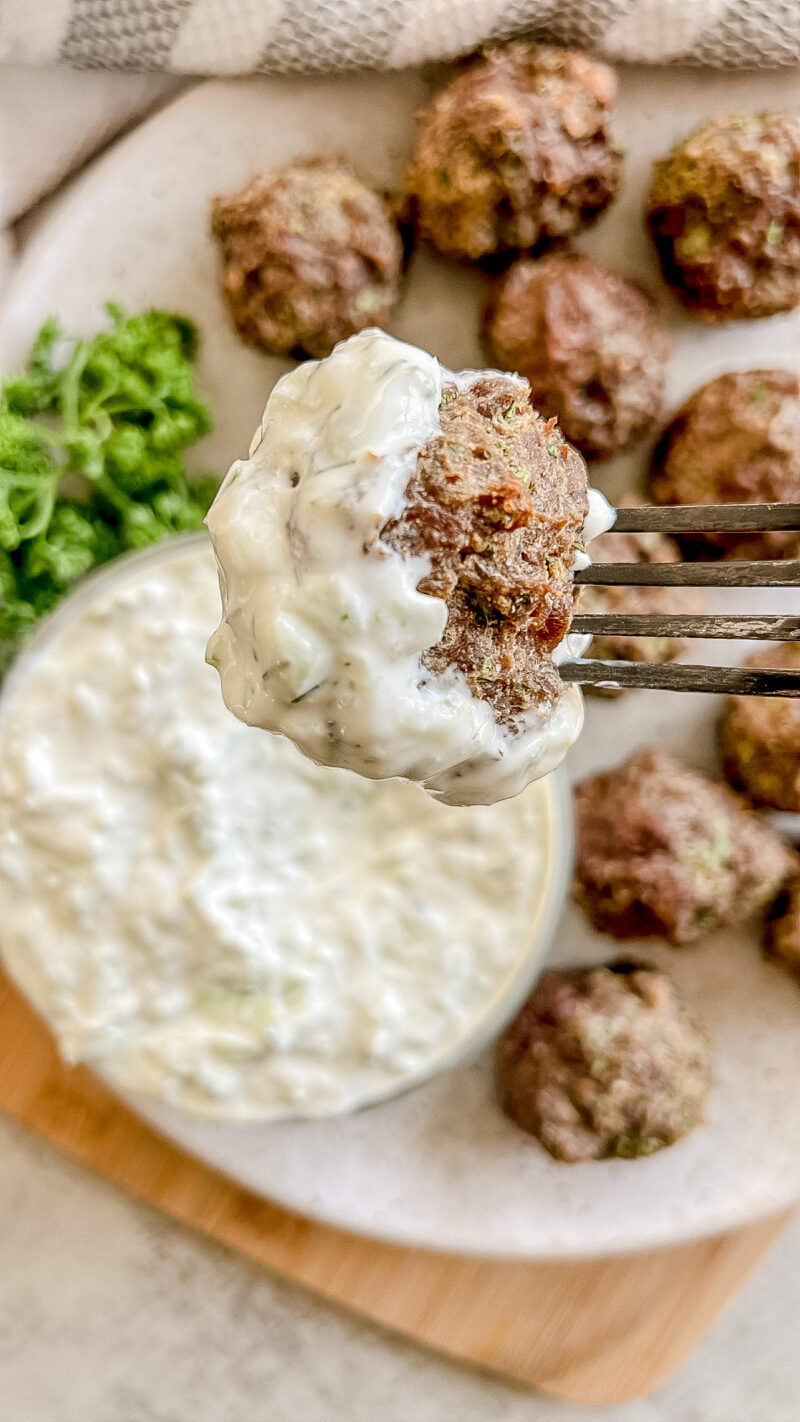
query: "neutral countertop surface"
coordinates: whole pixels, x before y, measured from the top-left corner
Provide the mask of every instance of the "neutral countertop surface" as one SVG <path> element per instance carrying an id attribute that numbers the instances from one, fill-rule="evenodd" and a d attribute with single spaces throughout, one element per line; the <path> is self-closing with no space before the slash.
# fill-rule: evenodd
<path id="1" fill-rule="evenodd" d="M 6 1119 L 0 1117 L 0 1422 L 488 1422 L 573 1422 L 592 1417 L 601 1422 L 800 1422 L 800 1221 L 785 1235 L 714 1332 L 675 1380 L 651 1398 L 621 1408 L 592 1410 L 554 1402 L 453 1364 L 344 1314 L 140 1205 Z"/>

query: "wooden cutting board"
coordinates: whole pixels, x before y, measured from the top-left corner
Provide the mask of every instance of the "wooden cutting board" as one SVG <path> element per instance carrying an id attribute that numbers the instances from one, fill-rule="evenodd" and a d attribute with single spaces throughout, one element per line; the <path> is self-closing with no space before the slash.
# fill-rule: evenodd
<path id="1" fill-rule="evenodd" d="M 564 1398 L 587 1403 L 619 1403 L 647 1393 L 670 1377 L 682 1364 L 788 1221 L 788 1213 L 699 1243 L 620 1258 L 561 1264 L 471 1259 L 390 1246 L 333 1230 L 289 1213 L 244 1190 L 169 1144 L 135 1117 L 88 1071 L 63 1066 L 46 1029 L 4 976 L 0 975 L 0 1107 L 79 1159 L 158 1208 L 328 1298 L 454 1357 L 491 1369 Z"/>

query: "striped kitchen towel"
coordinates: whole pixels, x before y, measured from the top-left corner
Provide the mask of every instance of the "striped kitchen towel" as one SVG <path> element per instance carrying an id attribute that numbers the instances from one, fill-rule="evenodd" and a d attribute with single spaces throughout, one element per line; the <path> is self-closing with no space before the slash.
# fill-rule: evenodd
<path id="1" fill-rule="evenodd" d="M 800 63 L 800 0 L 0 0 L 0 61 L 20 63 L 61 61 L 81 68 L 121 68 L 216 74 L 251 72 L 315 73 L 364 68 L 392 69 L 463 54 L 490 40 L 525 32 L 550 42 L 592 48 L 612 60 L 687 63 L 720 67 L 754 67 Z"/>

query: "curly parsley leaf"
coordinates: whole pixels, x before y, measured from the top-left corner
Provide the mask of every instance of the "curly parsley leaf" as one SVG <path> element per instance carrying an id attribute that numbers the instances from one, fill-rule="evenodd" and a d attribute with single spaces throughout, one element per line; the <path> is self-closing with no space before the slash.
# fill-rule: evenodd
<path id="1" fill-rule="evenodd" d="M 209 407 L 196 395 L 194 363 L 199 340 L 193 323 L 180 315 L 154 310 L 128 317 L 120 306 L 108 303 L 111 327 L 86 340 L 66 337 L 55 319 L 44 324 L 33 345 L 26 370 L 7 377 L 0 387 L 0 672 L 34 625 L 79 576 L 127 549 L 143 547 L 175 532 L 199 528 L 218 484 L 211 476 L 188 478 L 182 453 L 211 429 Z"/>

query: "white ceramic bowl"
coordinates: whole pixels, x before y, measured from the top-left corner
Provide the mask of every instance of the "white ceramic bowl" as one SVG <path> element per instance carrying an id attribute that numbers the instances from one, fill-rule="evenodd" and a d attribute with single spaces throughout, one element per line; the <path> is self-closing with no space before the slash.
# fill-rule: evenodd
<path id="1" fill-rule="evenodd" d="M 462 1036 L 427 1061 L 417 1072 L 382 1090 L 373 1092 L 362 1105 L 370 1107 L 401 1094 L 476 1055 L 500 1031 L 530 991 L 550 945 L 567 896 L 572 864 L 572 813 L 564 780 L 557 774 L 540 783 L 544 814 L 542 887 L 530 926 L 530 938 L 505 982 L 491 998 L 484 1013 L 466 1022 Z M 0 696 L 0 731 L 5 713 L 12 708 L 30 673 L 58 642 L 64 631 L 96 601 L 105 599 L 110 591 L 195 548 L 200 549 L 209 544 L 206 533 L 179 536 L 137 553 L 128 554 L 85 578 L 43 622 L 5 679 Z M 12 972 L 19 987 L 31 997 L 34 1007 L 41 1009 L 31 982 L 17 964 Z M 114 1085 L 113 1073 L 108 1073 L 109 1084 Z"/>

